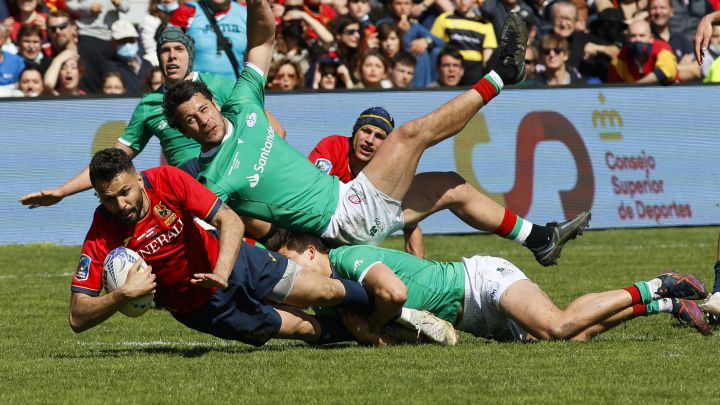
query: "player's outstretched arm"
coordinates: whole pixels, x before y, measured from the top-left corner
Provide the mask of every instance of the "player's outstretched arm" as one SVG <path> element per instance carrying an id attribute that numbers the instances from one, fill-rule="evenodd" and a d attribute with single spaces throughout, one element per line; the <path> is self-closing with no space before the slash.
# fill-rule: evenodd
<path id="1" fill-rule="evenodd" d="M 381 334 L 373 333 L 370 328 L 367 318 L 364 316 L 355 312 L 344 309 L 340 309 L 341 319 L 345 328 L 354 336 L 358 343 L 375 346 L 382 347 L 393 345 L 397 342 L 387 336 Z"/>
<path id="2" fill-rule="evenodd" d="M 228 280 L 237 258 L 241 245 L 245 229 L 242 221 L 238 215 L 224 203 L 209 223 L 220 231 L 218 258 L 213 273 L 196 273 L 191 281 L 192 284 L 198 285 L 209 288 L 217 287 L 223 289 L 228 287 Z"/>
<path id="3" fill-rule="evenodd" d="M 368 270 L 366 275 L 362 282 L 363 286 L 375 297 L 375 309 L 369 317 L 368 321 L 371 331 L 375 332 L 386 323 L 398 315 L 401 311 L 407 299 L 407 288 L 404 284 L 386 264 L 382 263 L 376 263 Z"/>
<path id="4" fill-rule="evenodd" d="M 50 206 L 58 203 L 64 198 L 92 188 L 90 180 L 88 166 L 77 175 L 62 185 L 56 188 L 46 189 L 27 194 L 19 198 L 19 202 L 24 205 L 28 205 L 30 209 L 45 206 Z M 134 150 L 116 141 L 114 147 L 124 151 L 132 158 L 137 154 Z"/>
<path id="5" fill-rule="evenodd" d="M 248 12 L 247 20 L 248 28 L 248 44 L 247 61 L 261 69 L 266 77 L 269 70 L 275 43 L 275 19 L 267 0 L 247 0 Z"/>
<path id="6" fill-rule="evenodd" d="M 156 292 L 155 275 L 151 273 L 152 268 L 148 266 L 147 271 L 137 272 L 142 261 L 137 261 L 129 271 L 124 285 L 120 288 L 107 294 L 95 297 L 80 293 L 74 292 L 71 297 L 71 303 L 69 317 L 69 324 L 74 332 L 79 333 L 91 328 L 103 322 L 111 316 L 132 299 Z"/>
<path id="7" fill-rule="evenodd" d="M 705 50 L 708 48 L 709 42 L 712 35 L 712 25 L 715 23 L 720 23 L 720 9 L 703 17 L 698 24 L 694 38 L 694 53 L 696 60 L 699 65 L 702 65 Z"/>

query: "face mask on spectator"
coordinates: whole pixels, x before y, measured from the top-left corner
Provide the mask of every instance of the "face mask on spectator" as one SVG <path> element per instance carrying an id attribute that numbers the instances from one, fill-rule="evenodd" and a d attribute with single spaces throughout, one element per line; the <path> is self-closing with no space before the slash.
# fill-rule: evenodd
<path id="1" fill-rule="evenodd" d="M 178 1 L 173 3 L 167 4 L 162 3 L 158 3 L 158 9 L 165 13 L 169 14 L 176 10 L 178 7 L 179 9 L 179 5 Z"/>
<path id="2" fill-rule="evenodd" d="M 138 53 L 139 49 L 137 42 L 132 43 L 127 43 L 122 45 L 117 49 L 117 53 L 120 58 L 124 60 L 130 60 L 136 57 Z"/>
<path id="3" fill-rule="evenodd" d="M 652 43 L 638 42 L 629 42 L 630 51 L 630 55 L 634 58 L 641 58 L 649 56 L 652 48 Z"/>

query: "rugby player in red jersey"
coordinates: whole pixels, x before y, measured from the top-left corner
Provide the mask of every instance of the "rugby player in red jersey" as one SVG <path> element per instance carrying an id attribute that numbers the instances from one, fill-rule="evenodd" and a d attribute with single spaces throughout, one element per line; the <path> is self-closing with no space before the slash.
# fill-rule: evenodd
<path id="1" fill-rule="evenodd" d="M 79 266 L 73 277 L 69 323 L 75 333 L 87 330 L 106 320 L 131 299 L 155 292 L 155 301 L 170 311 L 177 320 L 190 328 L 222 338 L 236 340 L 255 345 L 261 345 L 271 338 L 287 338 L 319 343 L 351 339 L 335 316 L 311 316 L 288 306 L 333 305 L 369 309 L 369 297 L 361 284 L 327 277 L 308 271 L 278 254 L 242 243 L 243 224 L 239 217 L 212 193 L 189 175 L 174 167 L 163 166 L 139 172 L 135 170 L 130 157 L 120 149 L 110 148 L 96 153 L 89 166 L 90 178 L 101 203 L 94 215 L 93 222 L 84 242 Z M 120 245 L 137 251 L 152 271 L 139 272 L 131 270 L 124 286 L 102 296 L 102 263 L 109 252 Z M 219 229 L 219 239 L 194 221 L 195 216 Z M 280 308 L 272 304 L 285 304 Z"/>

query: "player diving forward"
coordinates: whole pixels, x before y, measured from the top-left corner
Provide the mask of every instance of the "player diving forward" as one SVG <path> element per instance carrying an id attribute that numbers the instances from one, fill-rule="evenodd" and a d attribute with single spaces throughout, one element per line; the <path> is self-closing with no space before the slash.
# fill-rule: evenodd
<path id="1" fill-rule="evenodd" d="M 213 194 L 185 172 L 167 165 L 137 173 L 129 156 L 119 149 L 111 148 L 96 153 L 89 166 L 89 175 L 100 201 L 84 243 L 79 266 L 73 277 L 69 322 L 74 331 L 81 332 L 103 322 L 133 298 L 155 292 L 155 301 L 170 311 L 177 320 L 190 328 L 222 338 L 236 340 L 259 346 L 271 338 L 299 339 L 316 344 L 350 339 L 337 317 L 311 316 L 287 305 L 302 307 L 321 304 L 346 306 L 367 312 L 371 299 L 360 284 L 347 280 L 334 279 L 309 271 L 279 255 L 241 242 L 243 224 L 239 217 Z M 138 252 L 150 267 L 152 271 L 137 272 L 138 263 L 130 271 L 123 287 L 102 296 L 102 264 L 109 251 L 119 246 L 125 246 Z M 409 313 L 405 310 L 405 323 L 415 324 L 422 333 L 441 343 L 454 345 L 455 334 L 451 326 L 429 314 L 416 311 Z M 194 221 L 194 216 L 204 220 L 219 229 L 218 239 Z"/>
<path id="2" fill-rule="evenodd" d="M 376 344 L 386 342 L 376 333 L 389 315 L 381 313 L 388 308 L 391 313 L 401 307 L 427 310 L 456 325 L 456 329 L 468 332 L 476 336 L 501 341 L 551 340 L 586 340 L 617 325 L 642 315 L 646 316 L 667 312 L 692 325 L 705 336 L 712 333 L 697 304 L 693 301 L 708 296 L 703 283 L 690 274 L 666 273 L 621 289 L 585 295 L 574 300 L 563 310 L 557 307 L 539 287 L 530 281 L 520 269 L 502 258 L 483 256 L 463 258 L 461 262 L 438 262 L 423 260 L 403 252 L 371 246 L 343 246 L 329 251 L 317 236 L 280 230 L 268 242 L 268 246 L 308 269 L 327 275 L 332 273 L 362 283 L 375 297 L 375 309 L 367 320 L 354 316 L 349 317 L 352 325 L 346 325 L 361 342 Z"/>
<path id="3" fill-rule="evenodd" d="M 200 171 L 199 179 L 240 215 L 257 218 L 287 228 L 309 232 L 320 236 L 334 244 L 377 244 L 392 232 L 419 221 L 437 211 L 448 209 L 473 228 L 497 233 L 527 246 L 543 266 L 555 264 L 565 243 L 579 235 L 590 220 L 590 213 L 583 213 L 566 223 L 537 226 L 519 217 L 469 185 L 456 175 L 445 173 L 426 173 L 415 176 L 418 162 L 424 150 L 460 131 L 481 107 L 497 95 L 505 84 L 518 83 L 524 76 L 524 57 L 527 35 L 524 20 L 518 14 L 510 13 L 502 30 L 499 64 L 472 88 L 426 116 L 409 122 L 392 131 L 372 160 L 351 183 L 343 184 L 335 177 L 325 175 L 283 140 L 276 136 L 265 115 L 263 90 L 273 50 L 275 26 L 272 12 L 265 0 L 248 1 L 248 21 L 255 23 L 248 30 L 248 64 L 238 80 L 222 113 L 203 83 L 183 81 L 169 88 L 164 98 L 164 110 L 168 121 L 186 135 L 201 144 Z"/>

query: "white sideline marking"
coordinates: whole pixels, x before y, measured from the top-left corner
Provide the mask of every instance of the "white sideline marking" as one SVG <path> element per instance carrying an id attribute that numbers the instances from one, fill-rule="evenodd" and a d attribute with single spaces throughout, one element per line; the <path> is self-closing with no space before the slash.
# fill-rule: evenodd
<path id="1" fill-rule="evenodd" d="M 157 347 L 180 346 L 228 346 L 231 344 L 224 341 L 209 341 L 205 342 L 197 341 L 137 341 L 107 342 L 101 342 L 97 341 L 93 342 L 77 341 L 78 344 L 82 346 L 116 346 L 141 347 Z"/>
<path id="2" fill-rule="evenodd" d="M 69 277 L 73 275 L 73 272 L 67 272 L 65 273 L 47 273 L 33 274 L 11 275 L 0 275 L 0 280 L 8 279 L 27 278 L 46 278 L 65 277 Z"/>

